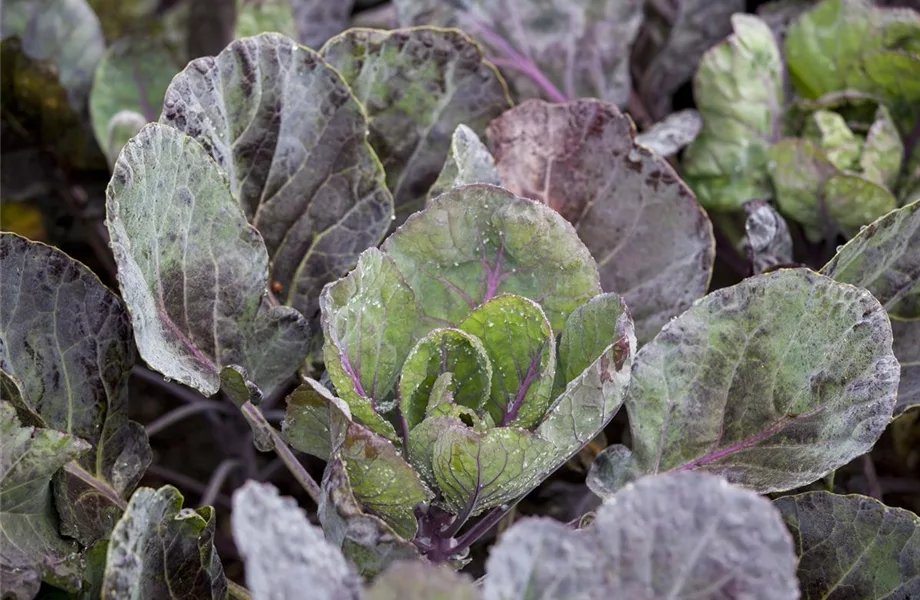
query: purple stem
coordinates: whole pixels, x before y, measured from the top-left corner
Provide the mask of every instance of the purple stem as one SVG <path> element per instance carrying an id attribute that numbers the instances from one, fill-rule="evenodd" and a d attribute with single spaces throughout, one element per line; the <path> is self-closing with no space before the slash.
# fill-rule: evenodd
<path id="1" fill-rule="evenodd" d="M 537 378 L 541 352 L 542 350 L 532 357 L 528 370 L 511 405 L 507 410 L 501 422 L 500 426 L 507 426 L 517 418 L 518 413 L 531 386 Z"/>
<path id="2" fill-rule="evenodd" d="M 481 261 L 488 274 L 486 285 L 486 291 L 482 302 L 483 304 L 495 297 L 498 287 L 504 278 L 504 275 L 501 270 L 503 265 L 504 257 L 504 247 L 502 242 L 499 246 L 496 262 L 494 268 L 490 267 L 484 256 Z"/>
<path id="3" fill-rule="evenodd" d="M 469 547 L 490 530 L 512 509 L 513 503 L 506 506 L 500 506 L 493 509 L 478 521 L 456 540 L 456 545 L 453 546 L 452 551 L 455 555 Z"/>
<path id="4" fill-rule="evenodd" d="M 343 368 L 352 380 L 355 387 L 355 391 L 360 395 L 364 397 L 368 397 L 347 355 L 343 351 L 340 356 L 342 362 Z M 374 404 L 374 400 L 370 398 L 372 405 Z"/>

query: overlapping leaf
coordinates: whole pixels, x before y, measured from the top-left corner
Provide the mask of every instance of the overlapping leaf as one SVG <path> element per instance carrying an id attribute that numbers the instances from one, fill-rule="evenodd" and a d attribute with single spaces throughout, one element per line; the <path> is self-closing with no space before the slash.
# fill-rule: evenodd
<path id="1" fill-rule="evenodd" d="M 771 268 L 783 265 L 787 266 L 793 264 L 793 244 L 790 232 L 785 220 L 769 203 L 762 201 L 752 201 L 744 204 L 747 217 L 745 223 L 745 236 L 743 242 L 743 249 L 751 263 L 754 274 L 760 274 Z"/>
<path id="2" fill-rule="evenodd" d="M 107 192 L 108 225 L 122 294 L 131 313 L 138 347 L 144 360 L 155 369 L 210 396 L 219 390 L 221 369 L 234 364 L 245 368 L 251 380 L 267 393 L 297 370 L 308 351 L 308 329 L 304 318 L 292 308 L 272 306 L 267 294 L 268 256 L 261 236 L 247 223 L 224 175 L 202 146 L 173 127 L 150 124 L 128 143 L 116 164 Z"/>
<path id="3" fill-rule="evenodd" d="M 4 400 L 0 405 L 0 505 L 0 575 L 3 579 L 3 595 L 26 600 L 33 598 L 38 593 L 41 579 L 70 591 L 77 591 L 81 585 L 81 567 L 76 543 L 60 536 L 51 493 L 51 478 L 61 467 L 89 449 L 89 445 L 73 435 L 53 430 L 21 426 L 13 406 L 8 403 L 5 389 Z"/>
<path id="4" fill-rule="evenodd" d="M 154 41 L 128 38 L 120 41 L 107 49 L 96 69 L 89 101 L 90 114 L 96 139 L 108 158 L 110 164 L 114 164 L 123 145 L 146 124 L 158 120 L 166 90 L 178 69 L 171 55 L 163 44 Z"/>
<path id="5" fill-rule="evenodd" d="M 596 598 L 693 598 L 708 600 L 737 597 L 783 600 L 797 597 L 796 558 L 791 539 L 777 511 L 755 493 L 728 485 L 724 480 L 704 474 L 684 473 L 642 479 L 614 496 L 610 502 L 600 508 L 592 525 L 580 532 L 567 531 L 562 525 L 538 519 L 527 519 L 514 525 L 491 551 L 483 593 L 486 600 L 502 600 L 516 598 L 586 600 Z"/>
<path id="6" fill-rule="evenodd" d="M 260 231 L 271 260 L 270 276 L 282 288 L 280 299 L 310 318 L 316 313 L 321 287 L 346 273 L 355 263 L 360 252 L 379 243 L 391 223 L 392 200 L 385 187 L 380 164 L 367 142 L 368 118 L 341 78 L 318 54 L 277 33 L 234 41 L 216 57 L 198 58 L 174 79 L 167 92 L 160 122 L 177 128 L 199 141 L 229 177 L 231 190 L 251 223 Z"/>
<path id="7" fill-rule="evenodd" d="M 479 47 L 461 31 L 425 28 L 388 31 L 352 29 L 330 40 L 322 49 L 322 55 L 339 72 L 367 111 L 370 133 L 368 138 L 381 160 L 386 172 L 387 184 L 393 195 L 398 224 L 423 206 L 426 195 L 440 172 L 450 149 L 452 135 L 458 125 L 464 124 L 477 134 L 483 132 L 487 124 L 510 106 L 504 83 L 493 66 L 484 61 Z"/>
<path id="8" fill-rule="evenodd" d="M 482 183 L 501 185 L 501 181 L 493 158 L 488 149 L 482 142 L 474 131 L 461 123 L 452 134 L 450 149 L 439 176 L 428 192 L 429 200 L 453 188 L 469 184 Z"/>
<path id="9" fill-rule="evenodd" d="M 672 113 L 661 121 L 654 124 L 636 137 L 636 142 L 662 156 L 667 157 L 675 155 L 694 140 L 702 130 L 702 120 L 698 112 L 692 108 Z"/>
<path id="10" fill-rule="evenodd" d="M 705 53 L 694 80 L 694 96 L 704 123 L 702 134 L 685 150 L 684 165 L 686 177 L 702 205 L 709 209 L 725 211 L 737 209 L 746 201 L 767 198 L 771 192 L 766 170 L 769 161 L 768 150 L 781 137 L 780 122 L 783 103 L 783 65 L 778 46 L 768 26 L 758 18 L 750 15 L 737 14 L 732 17 L 733 34 L 723 42 Z"/>
<path id="11" fill-rule="evenodd" d="M 183 509 L 183 498 L 176 488 L 165 486 L 159 489 L 140 488 L 133 495 L 124 515 L 115 528 L 108 547 L 102 597 L 106 600 L 142 600 L 148 598 L 159 598 L 171 600 L 182 598 L 223 599 L 227 597 L 227 582 L 219 556 L 214 548 L 215 516 L 213 508 Z"/>
<path id="12" fill-rule="evenodd" d="M 852 598 L 871 600 L 914 597 L 920 593 L 920 518 L 906 510 L 888 507 L 871 498 L 856 495 L 842 496 L 825 492 L 811 492 L 782 498 L 774 502 L 792 534 L 799 557 L 798 574 L 803 600 L 841 600 Z"/>
<path id="13" fill-rule="evenodd" d="M 309 586 L 310 595 L 325 600 L 356 600 L 360 597 L 361 581 L 338 549 L 325 540 L 321 529 L 311 524 L 293 499 L 280 496 L 274 487 L 250 481 L 233 494 L 232 524 L 234 539 L 246 566 L 246 582 L 248 590 L 257 598 L 295 598 L 304 596 L 305 586 Z"/>
<path id="14" fill-rule="evenodd" d="M 11 234 L 0 235 L 0 286 L 4 300 L 0 312 L 0 369 L 19 387 L 17 397 L 9 398 L 27 423 L 76 435 L 93 447 L 57 479 L 56 492 L 63 532 L 87 545 L 108 535 L 128 496 L 143 475 L 152 457 L 143 428 L 128 419 L 128 378 L 136 357 L 129 317 L 121 300 L 102 285 L 90 270 L 58 250 Z"/>
<path id="15" fill-rule="evenodd" d="M 640 473 L 704 469 L 761 492 L 789 489 L 808 484 L 869 450 L 887 425 L 894 407 L 899 375 L 897 362 L 891 350 L 891 327 L 882 305 L 865 290 L 837 282 L 803 269 L 783 270 L 751 278 L 708 295 L 663 329 L 637 356 L 626 404 L 630 417 L 634 469 Z"/>
<path id="16" fill-rule="evenodd" d="M 287 409 L 282 425 L 282 431 L 287 441 L 298 450 L 328 461 L 335 451 L 343 443 L 351 416 L 350 410 L 347 403 L 334 396 L 321 384 L 310 378 L 287 398 Z"/>
<path id="17" fill-rule="evenodd" d="M 613 106 L 589 99 L 560 105 L 531 100 L 504 114 L 489 127 L 488 134 L 502 181 L 516 194 L 535 199 L 553 208 L 574 224 L 577 232 L 597 261 L 603 287 L 624 296 L 636 321 L 639 339 L 648 340 L 670 319 L 689 307 L 691 302 L 706 293 L 715 253 L 711 225 L 688 189 L 664 160 L 635 143 L 632 123 Z"/>

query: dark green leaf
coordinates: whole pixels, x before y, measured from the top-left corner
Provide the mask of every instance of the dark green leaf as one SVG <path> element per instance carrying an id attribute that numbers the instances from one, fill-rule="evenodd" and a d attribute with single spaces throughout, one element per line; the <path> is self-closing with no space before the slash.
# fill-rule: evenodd
<path id="1" fill-rule="evenodd" d="M 4 400 L 0 405 L 0 516 L 0 573 L 3 579 L 3 595 L 28 600 L 36 596 L 41 579 L 70 591 L 77 591 L 81 585 L 81 567 L 76 543 L 62 538 L 58 531 L 57 519 L 52 503 L 50 482 L 54 473 L 77 456 L 90 449 L 90 445 L 72 435 L 53 430 L 21 426 L 13 406 Z"/>
<path id="2" fill-rule="evenodd" d="M 333 395 L 317 381 L 307 378 L 306 383 L 297 388 L 287 399 L 287 409 L 282 425 L 282 431 L 287 441 L 298 450 L 328 461 L 334 452 L 344 440 L 348 425 L 351 421 L 351 414 L 347 404 Z"/>
<path id="3" fill-rule="evenodd" d="M 637 355 L 626 405 L 629 412 L 635 468 L 642 473 L 704 469 L 762 493 L 795 488 L 812 482 L 869 450 L 887 425 L 894 405 L 898 381 L 898 364 L 891 350 L 891 327 L 881 304 L 863 289 L 845 285 L 803 269 L 777 271 L 747 279 L 743 283 L 711 293 L 670 324 Z"/>
<path id="4" fill-rule="evenodd" d="M 714 258 L 714 243 L 709 220 L 667 162 L 635 142 L 633 123 L 613 106 L 593 100 L 581 100 L 561 105 L 531 100 L 504 114 L 487 131 L 501 177 L 510 190 L 524 197 L 534 198 L 558 211 L 574 225 L 579 235 L 596 259 L 604 289 L 622 294 L 630 307 L 641 342 L 649 339 L 671 318 L 684 311 L 692 301 L 706 293 Z"/>
<path id="5" fill-rule="evenodd" d="M 195 598 L 200 599 L 227 599 L 227 582 L 220 559 L 213 545 L 215 526 L 214 508 L 208 506 L 198 509 L 183 508 L 183 497 L 174 487 L 165 486 L 159 489 L 140 488 L 133 494 L 125 513 L 113 531 L 108 548 L 102 596 L 104 600 L 130 600 Z"/>
<path id="6" fill-rule="evenodd" d="M 230 188 L 251 223 L 261 233 L 270 257 L 270 278 L 282 286 L 281 301 L 311 318 L 316 314 L 318 298 L 324 285 L 345 274 L 355 263 L 360 252 L 379 243 L 392 221 L 392 200 L 385 187 L 383 169 L 367 142 L 368 123 L 363 110 L 338 74 L 314 52 L 277 33 L 235 41 L 217 56 L 197 59 L 175 78 L 167 91 L 160 122 L 177 128 L 199 141 L 230 179 Z"/>
<path id="7" fill-rule="evenodd" d="M 798 575 L 803 600 L 845 600 L 849 599 L 874 600 L 902 598 L 907 599 L 920 595 L 920 518 L 906 510 L 888 507 L 874 499 L 858 495 L 842 496 L 825 492 L 811 492 L 777 499 L 773 504 L 781 513 L 793 537 L 799 557 Z"/>
<path id="8" fill-rule="evenodd" d="M 702 133 L 687 149 L 684 158 L 685 173 L 701 204 L 708 209 L 726 211 L 738 209 L 745 201 L 768 198 L 771 193 L 767 172 L 769 147 L 779 140 L 783 101 L 783 65 L 778 46 L 768 26 L 754 15 L 735 14 L 731 19 L 735 34 L 705 53 L 694 80 L 694 96 L 704 123 Z"/>
<path id="9" fill-rule="evenodd" d="M 358 600 L 361 595 L 361 581 L 338 549 L 325 540 L 321 529 L 311 524 L 293 499 L 280 496 L 274 486 L 249 481 L 233 494 L 232 526 L 234 539 L 246 566 L 246 585 L 254 598 L 276 598 L 280 600 L 304 597 L 308 588 L 310 597 L 326 600 Z"/>
<path id="10" fill-rule="evenodd" d="M 556 332 L 561 330 L 568 315 L 576 308 L 600 292 L 597 269 L 594 261 L 574 230 L 558 213 L 539 203 L 517 197 L 505 190 L 491 185 L 477 184 L 454 189 L 431 201 L 426 209 L 414 215 L 385 241 L 382 248 L 392 258 L 421 303 L 423 313 L 433 321 L 455 325 L 467 317 L 475 308 L 500 294 L 511 293 L 538 301 Z"/>
<path id="11" fill-rule="evenodd" d="M 308 327 L 302 316 L 291 308 L 272 305 L 267 295 L 268 256 L 259 233 L 249 225 L 231 193 L 225 176 L 199 143 L 170 126 L 150 124 L 131 140 L 120 155 L 107 191 L 107 218 L 121 291 L 131 312 L 138 347 L 144 360 L 155 369 L 210 396 L 219 390 L 221 368 L 231 365 L 243 366 L 260 389 L 268 394 L 299 367 L 308 350 Z"/>
<path id="12" fill-rule="evenodd" d="M 423 206 L 426 195 L 438 177 L 450 148 L 452 134 L 458 125 L 464 124 L 480 135 L 489 122 L 510 106 L 504 83 L 493 66 L 484 61 L 479 47 L 461 31 L 426 28 L 415 28 L 390 31 L 352 29 L 330 40 L 322 49 L 322 54 L 341 74 L 367 111 L 370 130 L 369 140 L 382 161 L 394 199 L 398 224 Z"/>

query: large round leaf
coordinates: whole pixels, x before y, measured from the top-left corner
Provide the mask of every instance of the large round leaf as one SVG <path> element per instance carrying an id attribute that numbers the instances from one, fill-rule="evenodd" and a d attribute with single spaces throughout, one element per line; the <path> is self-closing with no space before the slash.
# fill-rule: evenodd
<path id="1" fill-rule="evenodd" d="M 891 326 L 881 304 L 866 291 L 801 269 L 776 271 L 709 294 L 669 325 L 637 355 L 626 403 L 631 423 L 634 469 L 641 473 L 704 469 L 761 492 L 789 489 L 808 484 L 869 450 L 883 431 L 891 416 L 898 387 L 898 364 L 892 352 Z"/>
<path id="2" fill-rule="evenodd" d="M 559 211 L 572 224 L 597 261 L 603 289 L 623 295 L 635 321 L 640 342 L 650 340 L 669 319 L 681 313 L 706 292 L 714 258 L 714 241 L 710 222 L 687 187 L 663 158 L 635 143 L 633 123 L 612 105 L 593 100 L 581 100 L 561 105 L 531 100 L 505 113 L 490 125 L 488 134 L 502 181 L 516 194 L 537 200 Z"/>
<path id="3" fill-rule="evenodd" d="M 345 274 L 355 263 L 360 252 L 379 243 L 391 222 L 393 201 L 385 187 L 382 167 L 367 142 L 368 119 L 340 76 L 318 54 L 277 33 L 234 41 L 216 57 L 198 58 L 173 80 L 167 91 L 160 122 L 174 126 L 199 141 L 229 177 L 231 190 L 242 206 L 247 218 L 261 233 L 271 259 L 271 279 L 281 285 L 283 302 L 313 317 L 323 285 Z"/>

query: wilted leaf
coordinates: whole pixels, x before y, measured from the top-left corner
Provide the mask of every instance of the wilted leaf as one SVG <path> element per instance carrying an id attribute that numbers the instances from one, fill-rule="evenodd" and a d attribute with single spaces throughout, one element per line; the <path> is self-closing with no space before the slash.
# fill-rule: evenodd
<path id="1" fill-rule="evenodd" d="M 668 319 L 684 311 L 692 301 L 706 293 L 714 258 L 714 244 L 710 222 L 692 195 L 665 160 L 635 143 L 632 122 L 611 105 L 592 100 L 580 100 L 559 106 L 531 99 L 493 122 L 488 133 L 501 177 L 511 192 L 538 200 L 560 212 L 574 227 L 597 261 L 604 289 L 623 295 L 637 323 L 639 340 L 649 340 Z"/>
<path id="2" fill-rule="evenodd" d="M 58 478 L 56 494 L 64 533 L 88 545 L 108 534 L 127 497 L 143 475 L 152 458 L 144 428 L 128 419 L 128 379 L 136 358 L 129 317 L 121 300 L 104 286 L 90 270 L 57 249 L 10 234 L 0 235 L 0 288 L 4 301 L 0 307 L 0 369 L 17 380 L 22 397 L 10 399 L 26 423 L 69 433 L 89 443 L 93 449 Z"/>
<path id="3" fill-rule="evenodd" d="M 510 294 L 494 297 L 476 308 L 458 327 L 481 340 L 493 368 L 490 401 L 487 407 L 496 425 L 504 426 L 511 425 L 527 429 L 539 423 L 553 399 L 551 395 L 556 368 L 556 348 L 553 330 L 539 305 L 532 300 Z"/>
<path id="4" fill-rule="evenodd" d="M 450 389 L 453 402 L 477 411 L 487 402 L 492 385 L 493 366 L 482 341 L 473 335 L 457 329 L 436 329 L 419 341 L 409 354 L 402 368 L 399 385 L 399 393 L 401 412 L 410 430 L 424 419 L 429 409 L 429 399 L 437 380 L 445 374 L 451 375 Z"/>
<path id="5" fill-rule="evenodd" d="M 746 201 L 770 197 L 771 191 L 767 175 L 768 153 L 771 146 L 779 140 L 783 101 L 783 65 L 778 46 L 768 26 L 755 16 L 739 14 L 732 16 L 734 34 L 704 55 L 694 80 L 694 96 L 704 124 L 702 133 L 687 149 L 684 156 L 685 173 L 701 204 L 710 209 L 724 211 L 736 210 Z"/>
<path id="6" fill-rule="evenodd" d="M 671 0 L 662 4 L 651 2 L 645 3 L 646 16 L 632 51 L 632 64 L 641 76 L 635 86 L 647 109 L 654 118 L 661 119 L 667 116 L 671 107 L 671 97 L 685 82 L 691 78 L 705 51 L 731 34 L 731 14 L 745 11 L 745 2 L 741 0 L 725 0 L 714 2 L 707 0 Z"/>
<path id="7" fill-rule="evenodd" d="M 878 299 L 893 318 L 906 319 L 920 319 L 920 199 L 900 209 L 892 211 L 862 230 L 842 248 L 838 252 L 830 262 L 822 268 L 822 273 L 838 281 L 866 288 Z"/>
<path id="8" fill-rule="evenodd" d="M 54 473 L 77 456 L 89 449 L 89 444 L 73 436 L 55 430 L 21 426 L 13 406 L 6 401 L 7 396 L 4 392 L 4 400 L 0 405 L 0 542 L 0 574 L 3 578 L 3 597 L 28 600 L 37 594 L 41 579 L 70 591 L 79 590 L 81 583 L 81 568 L 77 544 L 61 537 L 58 531 L 57 519 L 52 503 L 50 482 Z"/>
<path id="9" fill-rule="evenodd" d="M 161 111 L 166 90 L 178 69 L 165 46 L 154 41 L 128 38 L 120 41 L 106 50 L 95 72 L 89 104 L 93 127 L 97 142 L 107 155 L 110 164 L 114 164 L 122 147 L 145 123 L 156 121 Z M 129 125 L 123 111 L 129 111 L 129 115 L 141 115 L 140 126 L 134 121 L 131 135 L 120 134 L 120 129 Z"/>
<path id="10" fill-rule="evenodd" d="M 920 320 L 908 321 L 902 321 L 892 320 L 892 328 L 894 339 L 893 348 L 901 368 L 901 374 L 898 391 L 898 399 L 894 411 L 895 418 L 907 410 L 920 405 Z"/>
<path id="11" fill-rule="evenodd" d="M 456 325 L 482 304 L 503 293 L 516 294 L 538 302 L 556 332 L 561 330 L 568 315 L 576 308 L 600 292 L 597 270 L 594 261 L 569 224 L 554 211 L 536 202 L 516 197 L 509 192 L 494 186 L 477 184 L 454 189 L 431 201 L 425 210 L 415 214 L 383 243 L 382 250 L 392 258 L 421 303 L 423 313 L 435 322 Z"/>
<path id="12" fill-rule="evenodd" d="M 501 181 L 492 156 L 488 149 L 482 142 L 474 131 L 465 125 L 459 124 L 453 133 L 450 148 L 443 167 L 438 178 L 428 192 L 428 199 L 433 198 L 453 188 L 469 184 L 482 183 L 501 185 Z"/>
<path id="13" fill-rule="evenodd" d="M 638 353 L 626 402 L 631 424 L 633 460 L 638 473 L 704 469 L 762 493 L 796 488 L 812 482 L 869 450 L 887 425 L 895 402 L 899 369 L 891 348 L 891 329 L 881 304 L 863 289 L 839 283 L 804 269 L 778 271 L 746 279 L 740 284 L 711 293 L 671 323 Z"/>
<path id="14" fill-rule="evenodd" d="M 340 451 L 342 460 L 345 466 L 354 496 L 361 504 L 388 523 L 398 535 L 409 540 L 414 538 L 418 525 L 413 511 L 416 506 L 431 499 L 432 494 L 422 482 L 417 474 L 400 454 L 392 442 L 354 423 L 349 426 Z"/>
<path id="15" fill-rule="evenodd" d="M 322 55 L 338 71 L 367 110 L 370 132 L 368 139 L 383 163 L 389 188 L 393 195 L 398 224 L 423 206 L 427 193 L 438 177 L 450 149 L 452 135 L 458 125 L 464 124 L 477 134 L 482 133 L 489 122 L 510 106 L 504 83 L 493 66 L 484 62 L 480 48 L 461 31 L 423 28 L 388 31 L 352 29 L 330 40 L 322 49 Z"/>
<path id="16" fill-rule="evenodd" d="M 769 203 L 761 201 L 753 201 L 745 203 L 744 208 L 747 215 L 745 223 L 745 236 L 743 240 L 743 250 L 752 264 L 753 274 L 760 274 L 774 267 L 791 265 L 793 261 L 793 244 L 790 232 L 784 219 Z"/>
<path id="17" fill-rule="evenodd" d="M 305 383 L 296 389 L 287 399 L 287 409 L 282 425 L 282 431 L 287 441 L 298 450 L 327 461 L 344 440 L 348 424 L 352 420 L 348 404 L 333 395 L 317 381 L 307 378 Z"/>
<path id="18" fill-rule="evenodd" d="M 258 35 L 265 32 L 275 32 L 291 38 L 297 37 L 292 4 L 292 0 L 236 0 L 236 22 L 234 34 L 235 39 Z"/>
<path id="19" fill-rule="evenodd" d="M 120 288 L 131 313 L 138 349 L 149 366 L 210 396 L 219 390 L 221 368 L 235 364 L 245 368 L 253 382 L 267 395 L 299 367 L 308 350 L 307 322 L 293 308 L 272 306 L 267 296 L 268 257 L 260 234 L 249 225 L 230 191 L 226 177 L 200 144 L 172 127 L 151 123 L 127 144 L 117 162 L 107 192 L 107 222 L 118 269 Z"/>
<path id="20" fill-rule="evenodd" d="M 549 452 L 552 447 L 549 443 L 523 429 L 506 427 L 489 429 L 483 432 L 476 432 L 457 419 L 450 419 L 448 424 L 440 429 L 433 447 L 432 467 L 446 506 L 455 513 L 476 516 L 486 510 L 522 496 L 539 482 L 550 459 Z"/>
<path id="21" fill-rule="evenodd" d="M 114 529 L 108 547 L 102 597 L 106 600 L 144 600 L 148 598 L 176 599 L 189 598 L 217 600 L 227 598 L 227 582 L 220 559 L 213 545 L 215 526 L 214 508 L 208 506 L 197 509 L 183 508 L 183 497 L 174 487 L 165 486 L 156 490 L 149 488 L 139 488 L 132 497 L 125 513 Z"/>
<path id="22" fill-rule="evenodd" d="M 395 561 L 417 559 L 419 555 L 418 549 L 410 542 L 401 538 L 380 518 L 363 512 L 352 492 L 352 488 L 342 460 L 335 458 L 327 464 L 322 483 L 323 494 L 318 513 L 327 540 L 342 550 L 346 557 L 353 561 L 362 576 L 368 578 L 375 576 Z"/>
<path id="23" fill-rule="evenodd" d="M 234 539 L 246 566 L 246 585 L 255 598 L 275 598 L 281 600 L 303 597 L 308 586 L 310 596 L 324 600 L 358 600 L 361 595 L 361 581 L 339 549 L 325 540 L 321 529 L 311 524 L 292 498 L 279 496 L 278 491 L 271 485 L 249 481 L 233 494 L 232 526 Z"/>
<path id="24" fill-rule="evenodd" d="M 873 600 L 914 597 L 920 593 L 920 518 L 906 510 L 888 507 L 871 498 L 857 495 L 842 496 L 825 492 L 810 492 L 777 499 L 773 504 L 781 513 L 793 537 L 799 557 L 798 576 L 804 600 L 843 600 L 854 598 Z"/>
<path id="25" fill-rule="evenodd" d="M 289 0 L 293 7 L 293 13 L 298 35 L 298 40 L 304 45 L 314 49 L 320 49 L 326 41 L 348 28 L 348 21 L 356 0 Z"/>
<path id="26" fill-rule="evenodd" d="M 676 154 L 695 139 L 700 134 L 703 124 L 699 114 L 696 110 L 689 109 L 673 113 L 636 136 L 636 142 L 658 154 L 663 157 L 668 157 Z"/>
<path id="27" fill-rule="evenodd" d="M 480 596 L 470 577 L 457 573 L 446 565 L 431 565 L 416 561 L 404 561 L 393 565 L 377 577 L 365 596 L 365 600 L 479 600 Z"/>
<path id="28" fill-rule="evenodd" d="M 526 519 L 513 526 L 492 550 L 483 592 L 485 600 L 566 598 L 573 600 L 601 598 L 692 598 L 700 600 L 716 600 L 745 597 L 766 600 L 786 600 L 797 597 L 796 558 L 791 538 L 776 510 L 762 497 L 712 476 L 696 473 L 684 473 L 645 478 L 623 489 L 598 510 L 594 523 L 578 533 L 544 519 Z"/>
<path id="29" fill-rule="evenodd" d="M 390 257 L 372 247 L 362 254 L 354 271 L 325 289 L 321 298 L 325 364 L 337 392 L 348 404 L 354 417 L 378 433 L 395 440 L 395 429 L 377 413 L 391 407 L 383 404 L 391 398 L 402 365 L 413 346 L 418 327 L 419 311 L 414 294 Z"/>
<path id="30" fill-rule="evenodd" d="M 494 52 L 494 62 L 504 69 L 521 98 L 546 96 L 556 101 L 581 97 L 594 97 L 623 106 L 630 93 L 629 50 L 642 20 L 642 2 L 637 0 L 549 0 L 538 2 L 495 2 L 484 0 L 450 3 L 433 0 L 396 0 L 401 25 L 453 25 L 469 32 Z M 547 79 L 558 97 L 550 97 L 546 85 L 535 86 L 536 79 Z M 530 73 L 526 78 L 522 71 Z"/>
<path id="31" fill-rule="evenodd" d="M 2 38 L 20 37 L 22 51 L 33 60 L 54 64 L 61 85 L 66 89 L 69 103 L 73 110 L 78 113 L 85 107 L 94 72 L 104 50 L 105 45 L 99 20 L 85 0 L 5 0 L 2 7 Z"/>
<path id="32" fill-rule="evenodd" d="M 160 122 L 177 128 L 199 141 L 229 177 L 230 188 L 250 222 L 263 237 L 270 259 L 270 277 L 283 288 L 279 299 L 311 318 L 315 315 L 322 287 L 352 269 L 361 250 L 378 244 L 392 221 L 392 200 L 385 187 L 383 170 L 366 140 L 368 123 L 363 110 L 338 74 L 314 52 L 279 34 L 267 34 L 235 41 L 217 56 L 197 59 L 175 78 L 167 91 Z"/>

